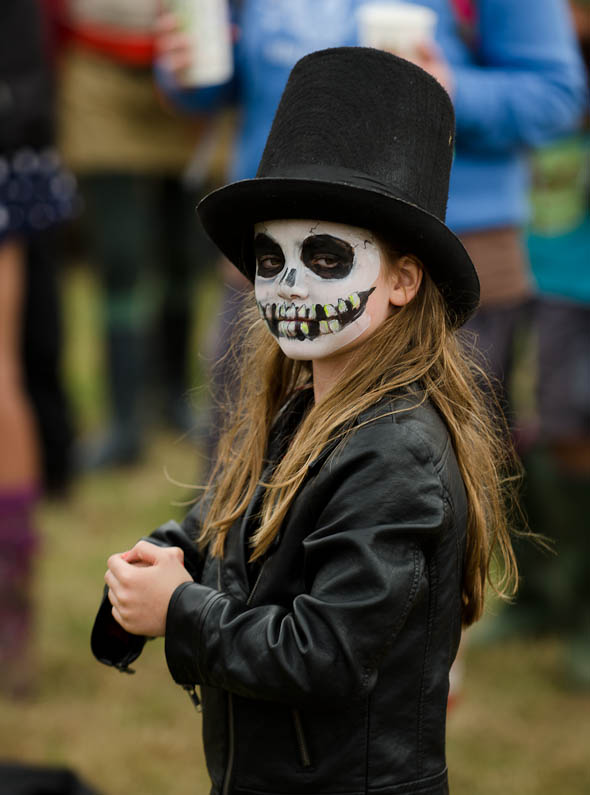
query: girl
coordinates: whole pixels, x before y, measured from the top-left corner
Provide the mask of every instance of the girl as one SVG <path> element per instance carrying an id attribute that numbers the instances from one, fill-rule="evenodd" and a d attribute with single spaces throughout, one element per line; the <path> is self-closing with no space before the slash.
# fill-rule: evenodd
<path id="1" fill-rule="evenodd" d="M 483 408 L 476 382 L 458 347 L 455 331 L 478 305 L 478 281 L 468 255 L 443 222 L 453 144 L 453 108 L 443 88 L 421 69 L 388 53 L 357 47 L 316 52 L 299 61 L 289 79 L 256 177 L 215 190 L 199 206 L 204 226 L 217 245 L 254 283 L 259 320 L 251 322 L 241 390 L 206 496 L 179 526 L 171 521 L 127 552 L 110 557 L 106 577 L 109 602 L 102 605 L 92 637 L 95 656 L 124 670 L 140 652 L 146 636 L 164 635 L 167 661 L 174 680 L 195 694 L 195 684 L 202 690 L 205 748 L 213 793 L 378 793 L 386 795 L 446 793 L 445 721 L 449 671 L 464 627 L 479 618 L 493 550 L 506 561 L 504 591 L 515 572 L 500 492 L 501 445 Z"/>

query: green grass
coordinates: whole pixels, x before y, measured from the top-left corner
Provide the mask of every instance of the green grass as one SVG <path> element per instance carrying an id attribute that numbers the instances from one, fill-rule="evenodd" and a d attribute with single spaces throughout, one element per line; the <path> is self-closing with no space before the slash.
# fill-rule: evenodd
<path id="1" fill-rule="evenodd" d="M 131 677 L 96 663 L 89 650 L 89 634 L 101 593 L 107 555 L 131 546 L 138 538 L 168 518 L 181 516 L 184 509 L 174 503 L 192 497 L 189 489 L 173 485 L 164 474 L 165 467 L 174 480 L 193 482 L 198 478 L 198 458 L 192 446 L 158 430 L 141 467 L 86 477 L 78 482 L 68 502 L 43 504 L 39 518 L 42 540 L 37 583 L 38 625 L 37 639 L 38 685 L 34 698 L 22 704 L 0 700 L 0 757 L 70 766 L 105 795 L 206 795 L 209 786 L 200 743 L 201 719 L 186 695 L 173 683 L 167 671 L 161 641 L 149 642 Z M 448 755 L 452 795 L 586 795 L 590 790 L 590 695 L 566 691 L 559 680 L 560 645 L 549 639 L 540 643 L 512 642 L 485 649 L 467 647 L 465 679 L 461 699 L 448 718 Z M 100 375 L 94 286 L 84 269 L 69 273 L 65 292 L 68 335 L 68 378 L 82 427 L 93 428 L 104 414 Z M 210 291 L 203 301 L 210 306 Z"/>
<path id="2" fill-rule="evenodd" d="M 559 676 L 561 646 L 555 640 L 533 642 L 515 641 L 484 649 L 467 649 L 466 677 L 461 700 L 449 717 L 448 754 L 452 792 L 458 795 L 517 795 L 581 795 L 590 792 L 590 759 L 588 752 L 590 737 L 590 695 L 565 691 Z"/>

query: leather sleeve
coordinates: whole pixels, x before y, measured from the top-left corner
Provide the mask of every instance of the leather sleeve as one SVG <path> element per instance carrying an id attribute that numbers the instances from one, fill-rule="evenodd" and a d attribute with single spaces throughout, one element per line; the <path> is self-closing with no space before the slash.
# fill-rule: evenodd
<path id="1" fill-rule="evenodd" d="M 380 660 L 400 630 L 417 600 L 425 597 L 425 569 L 424 542 L 440 533 L 446 521 L 443 488 L 427 445 L 418 437 L 412 438 L 389 418 L 359 428 L 322 467 L 312 488 L 321 490 L 324 505 L 304 542 L 306 592 L 295 598 L 290 609 L 276 605 L 249 606 L 222 592 L 193 583 L 184 583 L 175 590 L 169 605 L 166 632 L 166 658 L 174 680 L 181 684 L 201 684 L 224 688 L 248 697 L 270 699 L 296 704 L 332 702 L 364 695 L 375 683 Z"/>

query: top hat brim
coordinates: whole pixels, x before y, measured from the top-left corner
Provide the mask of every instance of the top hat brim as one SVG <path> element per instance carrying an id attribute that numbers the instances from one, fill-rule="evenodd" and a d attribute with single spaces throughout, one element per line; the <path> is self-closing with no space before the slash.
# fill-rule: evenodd
<path id="1" fill-rule="evenodd" d="M 347 181 L 292 177 L 259 177 L 231 183 L 214 191 L 203 198 L 198 206 L 198 213 L 206 232 L 222 253 L 250 279 L 254 281 L 256 265 L 253 252 L 253 225 L 264 220 L 303 219 L 330 221 L 368 229 L 404 252 L 414 254 L 421 260 L 445 299 L 452 325 L 459 328 L 475 311 L 479 302 L 479 280 L 471 259 L 460 241 L 439 218 L 403 198 L 389 192 Z"/>

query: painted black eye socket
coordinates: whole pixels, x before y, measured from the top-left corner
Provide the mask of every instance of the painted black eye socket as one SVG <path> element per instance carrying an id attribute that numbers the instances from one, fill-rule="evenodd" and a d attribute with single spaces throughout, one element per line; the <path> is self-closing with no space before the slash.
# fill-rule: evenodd
<path id="1" fill-rule="evenodd" d="M 321 277 L 327 279 L 339 279 L 347 277 L 352 269 L 354 262 L 354 250 L 348 242 L 330 235 L 311 235 L 303 242 L 301 252 L 301 259 L 308 268 Z"/>
<path id="2" fill-rule="evenodd" d="M 280 273 L 284 266 L 284 260 L 277 256 L 268 254 L 270 255 L 263 255 L 259 258 L 257 258 L 257 272 L 260 276 L 267 277 L 275 276 Z"/>
<path id="3" fill-rule="evenodd" d="M 311 259 L 310 264 L 315 268 L 320 268 L 333 269 L 337 267 L 341 262 L 338 258 L 332 255 L 323 253 L 319 253 Z"/>
<path id="4" fill-rule="evenodd" d="M 279 244 L 263 232 L 256 235 L 254 242 L 254 250 L 257 266 L 257 274 L 262 277 L 267 278 L 275 277 L 284 268 L 285 258 L 282 250 Z"/>

